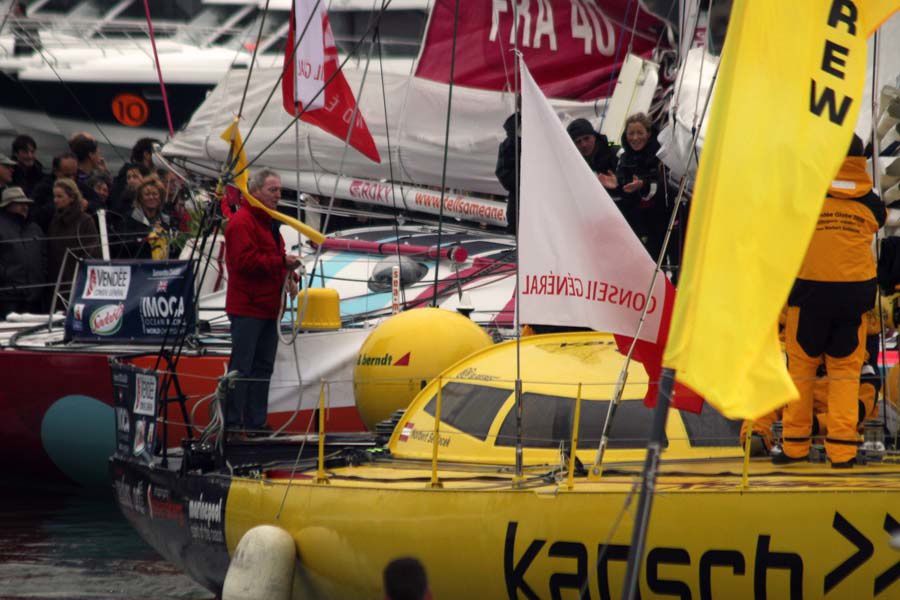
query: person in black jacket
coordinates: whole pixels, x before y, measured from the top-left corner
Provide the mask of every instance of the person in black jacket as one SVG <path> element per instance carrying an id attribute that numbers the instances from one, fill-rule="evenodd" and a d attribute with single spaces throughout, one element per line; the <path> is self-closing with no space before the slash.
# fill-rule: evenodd
<path id="1" fill-rule="evenodd" d="M 572 121 L 567 127 L 567 131 L 581 154 L 592 170 L 606 189 L 612 194 L 616 189 L 615 171 L 617 166 L 617 156 L 618 148 L 610 144 L 606 136 L 595 131 L 592 125 L 587 119 L 580 118 Z"/>
<path id="2" fill-rule="evenodd" d="M 152 153 L 154 145 L 161 142 L 152 138 L 140 138 L 132 148 L 129 160 L 120 169 L 113 181 L 110 191 L 110 208 L 119 212 L 126 216 L 130 213 L 132 204 L 135 199 L 134 192 L 144 177 L 150 175 L 153 169 Z"/>
<path id="3" fill-rule="evenodd" d="M 46 232 L 55 213 L 54 197 L 53 188 L 56 181 L 62 178 L 75 179 L 77 172 L 77 160 L 74 154 L 67 152 L 53 158 L 52 165 L 52 173 L 45 175 L 35 187 L 31 197 L 35 203 L 30 214 L 30 219 L 35 222 Z"/>
<path id="4" fill-rule="evenodd" d="M 27 135 L 18 135 L 12 143 L 12 156 L 17 163 L 13 170 L 13 185 L 21 187 L 27 196 L 31 197 L 35 187 L 44 176 L 42 164 L 35 158 L 36 144 L 34 139 Z"/>
<path id="5" fill-rule="evenodd" d="M 521 138 L 520 131 L 521 118 L 514 113 L 507 118 L 503 125 L 507 135 L 499 147 L 495 175 L 500 183 L 508 193 L 507 204 L 507 231 L 515 236 L 517 224 L 517 192 L 518 182 L 516 176 L 517 148 L 519 159 L 521 155 Z"/>
<path id="6" fill-rule="evenodd" d="M 617 204 L 637 235 L 641 239 L 651 256 L 655 259 L 659 256 L 668 223 L 668 206 L 673 200 L 666 185 L 666 179 L 662 164 L 656 154 L 661 149 L 650 120 L 645 113 L 638 113 L 627 117 L 625 131 L 622 136 L 623 152 L 619 159 L 616 176 L 618 187 L 618 195 Z"/>
<path id="7" fill-rule="evenodd" d="M 42 301 L 46 276 L 46 249 L 42 231 L 37 225 L 28 221 L 28 213 L 33 202 L 20 187 L 13 186 L 5 189 L 0 196 L 0 319 L 5 319 L 10 312 L 40 312 L 42 308 Z"/>

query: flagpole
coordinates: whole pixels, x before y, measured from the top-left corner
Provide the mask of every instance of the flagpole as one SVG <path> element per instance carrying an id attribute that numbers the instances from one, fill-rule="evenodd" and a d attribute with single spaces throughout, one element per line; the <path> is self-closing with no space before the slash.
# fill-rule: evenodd
<path id="1" fill-rule="evenodd" d="M 523 417 L 521 367 L 521 328 L 519 306 L 519 267 L 518 244 L 520 193 L 520 161 L 521 95 L 520 85 L 521 73 L 521 55 L 518 45 L 518 4 L 513 2 L 514 58 L 514 170 L 516 199 L 515 208 L 515 229 L 514 233 L 516 244 L 516 281 L 515 292 L 516 296 L 515 307 L 516 354 L 516 377 L 514 389 L 515 396 L 514 400 L 516 423 L 515 467 L 514 481 L 517 485 L 523 481 L 523 462 L 522 423 Z"/>
<path id="2" fill-rule="evenodd" d="M 675 374 L 674 369 L 664 368 L 659 385 L 659 392 L 643 470 L 641 490 L 636 511 L 628 557 L 626 575 L 622 596 L 623 600 L 630 600 L 636 597 L 640 572 L 643 558 L 659 463 L 665 436 L 666 425 L 671 396 L 674 384 Z"/>
<path id="3" fill-rule="evenodd" d="M 649 301 L 642 311 L 636 331 L 628 350 L 624 364 L 619 376 L 607 413 L 607 417 L 604 423 L 594 463 L 591 467 L 589 477 L 597 479 L 601 474 L 603 461 L 608 443 L 610 430 L 627 381 L 627 373 L 649 306 Z M 679 211 L 683 203 L 688 179 L 687 170 L 680 179 L 678 192 L 674 201 L 668 224 L 649 289 L 647 297 L 651 297 L 654 287 L 670 242 Z M 715 68 L 699 120 L 702 124 L 709 107 L 714 87 L 718 74 L 720 61 Z M 701 127 L 697 126 L 694 130 L 691 143 L 692 153 L 696 155 L 696 146 Z"/>

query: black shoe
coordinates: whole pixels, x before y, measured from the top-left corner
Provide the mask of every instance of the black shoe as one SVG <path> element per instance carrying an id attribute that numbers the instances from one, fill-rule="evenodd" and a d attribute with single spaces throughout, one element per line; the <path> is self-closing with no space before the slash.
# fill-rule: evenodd
<path id="1" fill-rule="evenodd" d="M 831 468 L 836 469 L 849 469 L 853 467 L 856 461 L 854 457 L 848 460 L 841 462 L 831 462 Z"/>
<path id="2" fill-rule="evenodd" d="M 239 426 L 234 426 L 226 430 L 226 436 L 225 438 L 227 442 L 242 442 L 247 440 L 248 438 L 247 432 Z"/>
<path id="3" fill-rule="evenodd" d="M 772 464 L 777 465 L 784 465 L 797 463 L 808 462 L 808 455 L 798 458 L 789 457 L 786 453 L 782 452 L 781 453 L 773 455 L 771 460 Z"/>
<path id="4" fill-rule="evenodd" d="M 750 457 L 762 457 L 769 456 L 769 450 L 765 439 L 760 435 L 756 433 L 751 434 L 750 447 Z"/>
<path id="5" fill-rule="evenodd" d="M 270 437 L 274 433 L 272 429 L 268 425 L 264 424 L 264 425 L 251 429 L 246 430 L 246 435 L 250 438 L 261 438 Z"/>

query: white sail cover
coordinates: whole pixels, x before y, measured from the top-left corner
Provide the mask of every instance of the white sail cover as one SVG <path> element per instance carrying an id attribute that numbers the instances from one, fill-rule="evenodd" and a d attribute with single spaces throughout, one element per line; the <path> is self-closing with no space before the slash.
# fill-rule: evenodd
<path id="1" fill-rule="evenodd" d="M 345 151 L 343 141 L 309 124 L 299 122 L 299 172 L 337 174 L 375 180 L 390 180 L 393 168 L 393 180 L 424 186 L 438 187 L 441 182 L 449 85 L 385 71 L 383 96 L 377 62 L 373 60 L 362 89 L 363 66 L 345 67 L 344 72 L 383 159 L 380 166 L 350 148 L 341 166 Z M 505 195 L 494 174 L 499 143 L 505 138 L 503 123 L 513 111 L 513 96 L 508 93 L 477 90 L 456 86 L 453 90 L 451 119 L 448 146 L 446 187 L 475 193 Z M 226 159 L 228 146 L 218 137 L 238 112 L 247 71 L 231 71 L 197 110 L 186 127 L 165 146 L 164 154 L 200 161 L 216 169 Z M 281 105 L 281 89 L 277 89 L 267 106 L 265 101 L 281 73 L 279 68 L 256 68 L 253 73 L 242 116 L 241 129 L 247 142 L 247 153 L 251 161 L 292 121 Z M 254 164 L 282 171 L 287 187 L 294 183 L 292 172 L 298 171 L 296 134 L 293 126 Z M 555 100 L 551 103 L 566 125 L 573 118 L 588 118 L 597 126 L 604 104 Z M 261 118 L 251 134 L 251 125 L 261 112 Z M 317 193 L 314 189 L 301 183 L 302 190 Z M 388 150 L 388 133 L 390 142 L 390 160 Z"/>

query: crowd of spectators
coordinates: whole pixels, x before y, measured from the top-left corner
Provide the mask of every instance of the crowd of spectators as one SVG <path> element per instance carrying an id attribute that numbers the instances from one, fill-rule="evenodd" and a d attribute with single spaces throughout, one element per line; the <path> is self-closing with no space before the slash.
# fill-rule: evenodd
<path id="1" fill-rule="evenodd" d="M 68 140 L 68 151 L 53 157 L 49 172 L 37 158 L 37 144 L 31 136 L 21 134 L 12 141 L 10 156 L 0 155 L 0 320 L 12 312 L 42 312 L 49 308 L 58 281 L 63 294 L 70 285 L 78 259 L 102 258 L 99 215 L 102 208 L 108 237 L 109 258 L 167 259 L 178 254 L 176 239 L 191 226 L 180 192 L 179 180 L 167 171 L 155 168 L 152 158 L 154 139 L 142 138 L 136 142 L 129 158 L 113 177 L 98 144 L 88 133 L 78 133 Z"/>
<path id="2" fill-rule="evenodd" d="M 596 131 L 589 120 L 582 118 L 575 119 L 568 124 L 567 131 L 577 149 L 622 213 L 626 220 L 652 257 L 656 259 L 661 251 L 671 211 L 674 207 L 675 193 L 668 185 L 665 167 L 656 155 L 660 148 L 655 127 L 645 113 L 637 113 L 627 117 L 619 145 L 614 144 L 604 135 Z M 515 168 L 516 156 L 515 147 L 521 155 L 521 137 L 516 138 L 518 127 L 512 114 L 503 125 L 507 136 L 498 149 L 498 157 L 495 175 L 508 194 L 507 216 L 509 233 L 516 233 L 517 202 L 518 194 Z M 672 254 L 678 254 L 678 247 L 672 249 Z"/>

